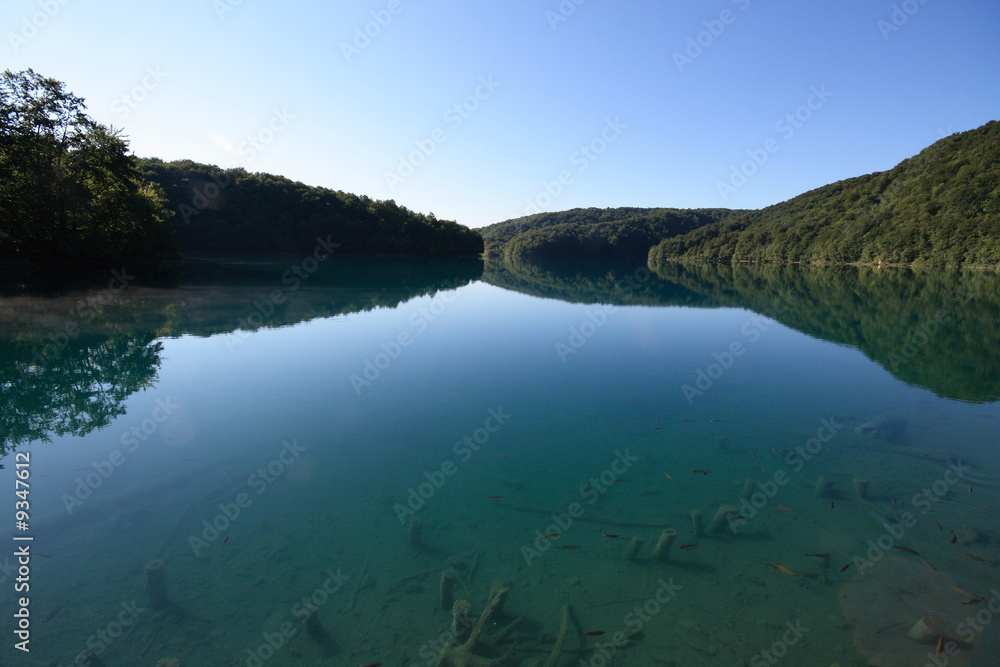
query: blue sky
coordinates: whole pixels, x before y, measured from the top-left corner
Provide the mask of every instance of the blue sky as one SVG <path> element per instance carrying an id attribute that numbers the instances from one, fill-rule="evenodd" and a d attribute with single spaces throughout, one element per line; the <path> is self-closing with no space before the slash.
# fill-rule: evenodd
<path id="1" fill-rule="evenodd" d="M 139 3 L 69 0 L 7 0 L 3 17 L 0 68 L 16 70 L 30 68 L 65 82 L 69 90 L 85 98 L 93 118 L 123 129 L 137 155 L 205 162 L 276 173 L 301 181 L 397 202 L 412 209 L 476 227 L 531 212 L 590 206 L 763 207 L 840 179 L 889 168 L 949 133 L 971 129 L 1000 116 L 1000 4 L 993 0 L 840 0 L 831 3 L 790 0 L 346 0 L 332 3 L 252 0 L 179 0 Z"/>

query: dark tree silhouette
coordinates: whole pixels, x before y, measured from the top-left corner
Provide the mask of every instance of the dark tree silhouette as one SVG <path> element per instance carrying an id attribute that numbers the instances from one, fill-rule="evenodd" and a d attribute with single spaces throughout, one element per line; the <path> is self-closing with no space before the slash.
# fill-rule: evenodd
<path id="1" fill-rule="evenodd" d="M 85 113 L 84 100 L 66 91 L 62 83 L 29 70 L 17 74 L 6 70 L 0 77 L 0 258 L 6 264 L 41 267 L 47 272 L 77 272 L 89 268 L 103 271 L 121 263 L 146 264 L 170 255 L 171 246 L 160 192 L 143 179 L 121 133 L 96 122 Z"/>

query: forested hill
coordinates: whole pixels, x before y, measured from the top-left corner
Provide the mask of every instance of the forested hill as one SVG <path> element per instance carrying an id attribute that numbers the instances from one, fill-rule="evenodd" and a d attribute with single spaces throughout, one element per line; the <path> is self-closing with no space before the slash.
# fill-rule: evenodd
<path id="1" fill-rule="evenodd" d="M 519 234 L 525 232 L 561 224 L 575 224 L 580 226 L 598 223 L 608 223 L 647 214 L 657 209 L 647 208 L 620 207 L 622 208 L 579 208 L 555 212 L 545 212 L 499 222 L 480 228 L 485 244 L 485 254 L 489 256 L 499 256 L 503 254 L 503 245 Z"/>
<path id="2" fill-rule="evenodd" d="M 485 251 L 488 256 L 533 257 L 621 258 L 646 257 L 650 247 L 666 237 L 684 233 L 734 214 L 730 209 L 703 209 L 637 208 L 626 207 L 622 208 L 580 208 L 557 212 L 535 214 L 494 224 L 480 229 L 485 242 Z"/>
<path id="3" fill-rule="evenodd" d="M 414 212 L 391 201 L 381 201 L 320 187 L 313 187 L 276 175 L 248 172 L 243 169 L 224 169 L 187 160 L 171 162 L 147 158 L 139 161 L 143 176 L 162 188 L 167 197 L 166 208 L 175 212 L 169 222 L 181 252 L 311 252 L 320 237 L 339 244 L 338 254 L 360 255 L 377 254 L 427 256 L 477 255 L 483 251 L 483 242 L 478 232 L 453 222 Z"/>
<path id="4" fill-rule="evenodd" d="M 175 271 L 181 252 L 231 253 L 235 252 L 306 253 L 336 249 L 343 255 L 478 256 L 484 248 L 480 233 L 453 222 L 414 212 L 394 203 L 306 185 L 281 177 L 182 161 L 167 163 L 157 159 L 140 160 L 130 153 L 123 131 L 102 125 L 87 115 L 84 100 L 68 91 L 63 83 L 30 70 L 0 72 L 0 281 L 58 281 L 102 274 L 125 265 L 145 275 Z"/>
<path id="5" fill-rule="evenodd" d="M 774 206 L 725 219 L 681 236 L 666 239 L 650 250 L 649 259 L 654 262 L 677 259 L 769 262 L 907 264 L 983 266 L 1000 264 L 1000 122 L 992 121 L 982 127 L 946 137 L 892 169 L 833 183 Z"/>

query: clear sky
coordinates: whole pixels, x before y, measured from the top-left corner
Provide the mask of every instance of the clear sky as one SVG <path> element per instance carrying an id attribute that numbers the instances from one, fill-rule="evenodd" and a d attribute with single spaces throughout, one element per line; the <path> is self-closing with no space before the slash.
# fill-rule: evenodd
<path id="1" fill-rule="evenodd" d="M 341 0 L 330 2 L 243 0 L 171 0 L 167 2 L 109 2 L 105 0 L 5 0 L 0 67 L 17 71 L 29 68 L 62 81 L 85 101 L 93 118 L 124 130 L 135 154 L 243 167 L 397 203 L 475 227 L 532 212 L 590 206 L 763 207 L 839 179 L 890 168 L 943 136 L 1000 118 L 1000 4 L 995 0 L 506 0 Z"/>

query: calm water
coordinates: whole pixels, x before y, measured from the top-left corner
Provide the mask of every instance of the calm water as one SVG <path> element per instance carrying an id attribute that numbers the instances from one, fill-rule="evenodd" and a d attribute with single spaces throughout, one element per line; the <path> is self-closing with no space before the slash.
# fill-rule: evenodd
<path id="1" fill-rule="evenodd" d="M 88 647 L 109 667 L 176 658 L 184 665 L 433 665 L 451 634 L 451 599 L 467 601 L 475 624 L 498 580 L 510 583 L 504 605 L 486 619 L 476 646 L 452 648 L 444 664 L 457 664 L 470 654 L 496 659 L 514 647 L 507 665 L 542 665 L 560 643 L 559 665 L 867 665 L 996 665 L 1000 655 L 1000 475 L 1000 282 L 994 274 L 780 267 L 596 267 L 340 260 L 313 273 L 292 271 L 294 258 L 221 267 L 203 264 L 179 285 L 79 291 L 50 295 L 11 294 L 0 299 L 5 489 L 14 490 L 16 455 L 30 460 L 29 530 L 6 530 L 9 555 L 31 534 L 30 592 L 17 592 L 16 556 L 0 559 L 4 605 L 2 665 L 70 664 Z M 14 649 L 16 600 L 30 596 L 30 655 Z M 13 527 L 16 496 L 6 491 L 1 513 Z M 443 571 L 454 571 L 454 594 L 441 593 Z M 665 529 L 677 531 L 668 548 L 653 552 Z M 954 639 L 934 656 L 940 634 Z"/>

